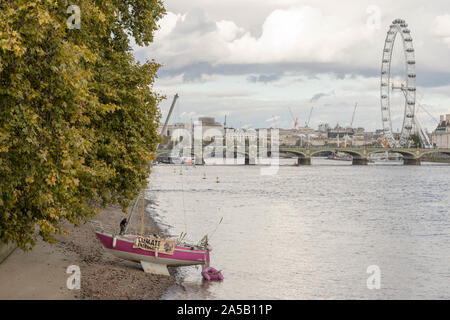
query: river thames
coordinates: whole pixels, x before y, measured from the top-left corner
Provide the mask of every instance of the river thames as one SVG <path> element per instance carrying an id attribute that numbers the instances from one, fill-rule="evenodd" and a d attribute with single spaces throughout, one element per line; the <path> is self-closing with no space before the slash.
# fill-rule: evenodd
<path id="1" fill-rule="evenodd" d="M 187 239 L 196 242 L 208 233 L 212 244 L 211 266 L 221 270 L 225 278 L 222 282 L 207 282 L 201 278 L 201 268 L 191 267 L 178 268 L 177 276 L 179 284 L 170 289 L 163 299 L 450 299 L 450 166 L 446 164 L 432 164 L 424 163 L 420 166 L 403 166 L 396 163 L 350 166 L 351 162 L 313 159 L 313 166 L 293 167 L 294 160 L 283 160 L 277 174 L 269 176 L 260 175 L 260 166 L 192 166 L 158 165 L 153 168 L 147 195 L 155 203 L 147 209 L 162 228 L 172 235 L 187 232 Z M 374 266 L 380 271 L 379 289 L 368 289 L 367 280 L 373 274 L 366 271 Z"/>

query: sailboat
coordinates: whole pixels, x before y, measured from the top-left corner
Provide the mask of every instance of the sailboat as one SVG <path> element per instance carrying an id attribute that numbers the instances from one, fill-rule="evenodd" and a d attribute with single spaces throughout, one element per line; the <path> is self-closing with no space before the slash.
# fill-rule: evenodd
<path id="1" fill-rule="evenodd" d="M 126 226 L 122 235 L 105 231 L 101 223 L 94 221 L 91 222 L 97 227 L 96 234 L 106 251 L 119 258 L 132 261 L 139 262 L 146 273 L 160 274 L 170 276 L 167 266 L 182 266 L 201 265 L 209 268 L 211 248 L 208 243 L 208 236 L 204 236 L 198 244 L 187 243 L 183 240 L 186 234 L 182 234 L 176 240 L 156 237 L 144 234 L 144 226 L 145 200 L 144 191 L 143 189 L 140 197 L 142 201 L 141 216 L 140 234 L 126 234 Z M 164 132 L 176 101 L 178 97 L 178 93 L 174 97 L 170 110 L 161 132 Z M 130 221 L 139 198 L 138 196 L 132 210 L 128 221 Z"/>
<path id="2" fill-rule="evenodd" d="M 139 262 L 146 273 L 160 274 L 170 276 L 167 266 L 180 266 L 201 265 L 205 267 L 209 267 L 210 259 L 210 252 L 211 248 L 208 243 L 207 235 L 197 244 L 188 243 L 183 241 L 183 235 L 174 240 L 162 238 L 154 236 L 144 235 L 143 228 L 144 215 L 145 211 L 144 207 L 145 201 L 144 196 L 142 193 L 141 234 L 117 234 L 105 231 L 101 225 L 97 223 L 100 227 L 96 234 L 106 250 L 108 252 L 119 258 L 132 261 Z"/>

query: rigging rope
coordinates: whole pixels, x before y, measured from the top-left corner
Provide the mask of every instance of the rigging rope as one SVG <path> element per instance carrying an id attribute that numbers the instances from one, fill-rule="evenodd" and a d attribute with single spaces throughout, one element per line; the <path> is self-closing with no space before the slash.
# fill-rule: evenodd
<path id="1" fill-rule="evenodd" d="M 209 239 L 211 239 L 217 230 L 219 226 L 222 222 L 223 221 L 223 217 L 221 217 L 221 218 L 215 229 L 213 231 L 209 237 Z M 219 208 L 217 208 L 217 211 L 219 211 Z"/>
<path id="2" fill-rule="evenodd" d="M 185 235 L 182 237 L 186 236 L 187 232 L 186 213 L 185 207 L 184 190 L 184 184 L 182 170 L 183 172 L 183 162 L 180 165 L 180 175 L 182 191 L 182 203 L 183 207 L 184 225 L 184 231 Z M 178 103 L 178 105 L 176 107 L 176 111 L 178 122 L 181 122 L 180 109 L 181 111 L 180 103 Z M 183 160 L 183 158 L 182 158 L 184 150 L 181 150 L 182 154 L 180 155 L 176 155 L 179 156 L 181 159 L 182 162 Z"/>
<path id="3" fill-rule="evenodd" d="M 131 224 L 131 219 L 133 215 L 135 209 L 138 203 L 139 197 L 140 199 L 140 193 L 136 198 L 134 202 L 134 204 L 131 211 L 130 215 L 128 219 L 128 224 L 127 222 L 126 226 L 124 230 L 124 232 L 125 234 L 127 230 L 129 225 Z"/>
<path id="4" fill-rule="evenodd" d="M 181 178 L 182 192 L 182 201 L 183 207 L 184 221 L 184 225 L 185 227 L 184 232 L 187 233 L 186 215 L 185 207 L 184 192 L 184 188 L 183 177 L 181 173 Z M 183 168 L 183 164 L 181 164 L 181 171 L 182 173 Z"/>

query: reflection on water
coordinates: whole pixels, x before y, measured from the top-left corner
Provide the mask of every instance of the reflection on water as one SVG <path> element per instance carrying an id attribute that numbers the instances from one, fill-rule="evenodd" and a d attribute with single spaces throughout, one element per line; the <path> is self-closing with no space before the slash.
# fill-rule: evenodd
<path id="1" fill-rule="evenodd" d="M 361 166 L 351 166 L 351 162 L 313 159 L 313 166 L 295 167 L 292 160 L 283 160 L 277 175 L 261 176 L 259 166 L 208 166 L 186 167 L 163 165 L 154 167 L 150 182 L 151 196 L 156 202 L 151 211 L 159 222 L 173 235 L 186 230 L 189 240 L 198 241 L 208 232 L 213 248 L 211 266 L 221 269 L 226 279 L 222 282 L 205 282 L 200 275 L 201 269 L 196 267 L 180 268 L 180 283 L 166 294 L 165 299 L 375 299 L 450 298 L 450 214 L 450 165 L 401 166 L 393 164 Z M 381 290 L 368 290 L 366 283 L 369 275 L 365 272 L 371 264 L 381 268 Z M 222 216 L 224 221 L 217 226 Z"/>

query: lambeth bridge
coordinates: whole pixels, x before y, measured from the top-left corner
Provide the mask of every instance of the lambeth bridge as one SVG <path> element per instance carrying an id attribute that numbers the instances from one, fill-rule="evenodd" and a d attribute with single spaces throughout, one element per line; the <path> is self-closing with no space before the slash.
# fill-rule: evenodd
<path id="1" fill-rule="evenodd" d="M 289 147 L 284 146 L 280 146 L 278 150 L 279 156 L 287 158 L 297 158 L 298 165 L 311 165 L 311 158 L 320 155 L 338 153 L 344 153 L 351 156 L 353 165 L 367 165 L 371 155 L 388 152 L 390 154 L 400 154 L 403 158 L 404 165 L 420 165 L 423 158 L 427 155 L 438 154 L 445 154 L 450 156 L 450 149 L 433 149 L 411 148 L 393 148 L 371 147 L 335 147 L 325 146 L 297 147 L 293 146 Z M 245 164 L 250 165 L 255 163 L 255 158 L 261 154 L 254 148 L 248 148 L 248 146 L 240 152 L 234 149 L 234 157 L 237 158 L 238 153 L 243 158 L 245 154 Z M 264 152 L 270 158 L 275 150 L 268 148 Z M 158 156 L 168 155 L 168 151 L 158 150 Z M 211 149 L 215 149 L 212 153 L 213 156 L 217 154 L 218 146 L 210 148 L 208 152 L 211 153 Z M 223 154 L 228 151 L 225 146 L 219 153 Z M 195 155 L 193 151 L 191 155 Z M 203 152 L 207 151 L 204 148 Z"/>

